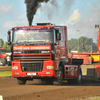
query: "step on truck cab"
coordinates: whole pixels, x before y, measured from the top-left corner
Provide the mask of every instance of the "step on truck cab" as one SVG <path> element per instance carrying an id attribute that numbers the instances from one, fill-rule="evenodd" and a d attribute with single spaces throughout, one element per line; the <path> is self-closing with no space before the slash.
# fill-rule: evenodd
<path id="1" fill-rule="evenodd" d="M 37 23 L 37 25 L 36 26 L 32 26 L 14 27 L 10 30 L 12 31 L 8 31 L 8 41 L 10 46 L 11 44 L 12 57 L 11 55 L 12 63 L 12 77 L 17 78 L 18 82 L 19 85 L 25 84 L 27 80 L 40 79 L 43 81 L 50 83 L 61 85 L 62 84 L 62 80 L 67 80 L 69 83 L 74 82 L 75 82 L 79 84 L 82 82 L 82 74 L 80 66 L 82 63 L 83 62 L 82 59 L 72 59 L 72 55 L 70 54 L 68 55 L 67 35 L 67 27 L 65 26 L 56 26 L 50 23 Z M 11 38 L 12 36 L 12 40 Z"/>

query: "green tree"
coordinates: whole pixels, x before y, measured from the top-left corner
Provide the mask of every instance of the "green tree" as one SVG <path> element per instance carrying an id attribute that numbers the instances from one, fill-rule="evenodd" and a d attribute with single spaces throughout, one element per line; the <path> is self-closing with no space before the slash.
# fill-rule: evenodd
<path id="1" fill-rule="evenodd" d="M 2 48 L 4 44 L 4 43 L 3 39 L 0 39 L 0 47 Z"/>
<path id="2" fill-rule="evenodd" d="M 75 47 L 75 46 L 77 43 L 76 44 L 77 40 L 78 39 L 70 39 L 72 40 L 68 40 L 68 45 L 69 51 L 76 50 Z"/>
<path id="3" fill-rule="evenodd" d="M 6 52 L 10 52 L 11 50 L 10 46 L 6 44 L 8 43 L 6 41 L 4 45 L 3 44 L 3 48 Z"/>
<path id="4" fill-rule="evenodd" d="M 91 50 L 94 52 L 97 52 L 98 51 L 97 44 L 93 42 L 93 39 L 92 38 L 88 38 L 83 36 L 78 39 L 72 39 L 68 41 L 68 46 L 71 52 L 72 51 L 79 51 L 77 50 L 84 52 L 88 52 L 88 50 L 92 51 Z"/>

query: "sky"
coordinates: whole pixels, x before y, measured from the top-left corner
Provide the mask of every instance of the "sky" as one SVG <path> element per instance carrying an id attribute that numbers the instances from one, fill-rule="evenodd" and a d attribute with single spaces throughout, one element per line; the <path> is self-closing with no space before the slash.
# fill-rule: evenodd
<path id="1" fill-rule="evenodd" d="M 72 38 L 77 39 L 82 36 L 83 36 L 94 39 L 93 40 L 93 42 L 97 42 L 97 39 L 98 29 L 95 29 L 95 25 L 98 24 L 100 24 L 100 8 L 99 3 L 100 5 L 100 0 L 50 0 L 46 3 L 44 2 L 40 4 L 40 6 L 37 10 L 36 15 L 35 13 L 32 25 L 36 25 L 36 23 L 43 22 L 50 22 L 53 24 L 58 25 L 62 25 L 67 26 L 68 40 L 69 40 Z M 13 27 L 20 26 L 28 26 L 28 22 L 27 17 L 25 0 L 0 0 L 0 39 L 2 39 L 5 41 L 7 41 L 7 31 Z"/>

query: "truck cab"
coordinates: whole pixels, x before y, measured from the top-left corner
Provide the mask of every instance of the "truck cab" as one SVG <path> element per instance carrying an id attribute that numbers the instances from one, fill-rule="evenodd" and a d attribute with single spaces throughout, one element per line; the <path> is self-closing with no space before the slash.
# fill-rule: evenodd
<path id="1" fill-rule="evenodd" d="M 9 30 L 8 33 L 8 41 L 11 46 L 12 55 L 11 60 L 12 58 L 12 76 L 16 78 L 17 78 L 19 84 L 25 84 L 27 80 L 40 79 L 46 81 L 53 82 L 54 85 L 56 82 L 60 85 L 62 84 L 62 80 L 68 78 L 74 79 L 77 78 L 77 69 L 79 69 L 79 65 L 78 64 L 74 66 L 72 62 L 71 61 L 72 60 L 70 56 L 70 59 L 68 54 L 67 35 L 67 27 L 65 26 L 56 26 L 50 23 L 37 23 L 37 25 L 36 26 L 32 26 L 16 27 L 12 28 L 12 40 L 11 39 L 11 33 Z M 80 76 L 81 74 L 81 69 L 80 71 Z M 81 83 L 81 80 L 77 80 L 80 81 Z M 71 67 L 71 69 L 68 68 Z M 79 79 L 79 75 L 78 78 Z M 72 66 L 71 64 L 72 63 Z M 69 82 L 69 79 L 68 80 Z"/>

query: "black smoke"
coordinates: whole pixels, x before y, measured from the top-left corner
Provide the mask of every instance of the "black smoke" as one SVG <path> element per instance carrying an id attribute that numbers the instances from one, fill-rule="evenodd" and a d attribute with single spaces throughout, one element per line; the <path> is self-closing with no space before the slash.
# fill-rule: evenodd
<path id="1" fill-rule="evenodd" d="M 49 5 L 45 5 L 39 8 L 41 9 L 41 13 L 42 13 L 47 17 L 49 21 L 54 20 L 56 22 L 58 22 L 64 19 L 67 19 L 70 15 L 71 11 L 70 11 L 75 2 L 75 0 L 49 0 Z"/>
<path id="2" fill-rule="evenodd" d="M 50 0 L 25 0 L 27 11 L 26 10 L 27 14 L 27 18 L 29 23 L 29 26 L 32 26 L 33 19 L 35 14 L 36 14 L 37 9 L 41 6 L 41 2 L 46 2 L 46 3 Z"/>

